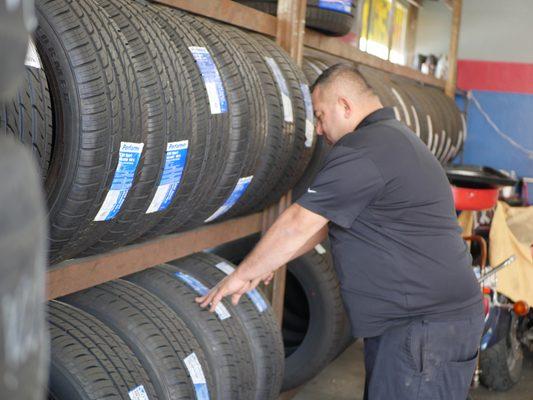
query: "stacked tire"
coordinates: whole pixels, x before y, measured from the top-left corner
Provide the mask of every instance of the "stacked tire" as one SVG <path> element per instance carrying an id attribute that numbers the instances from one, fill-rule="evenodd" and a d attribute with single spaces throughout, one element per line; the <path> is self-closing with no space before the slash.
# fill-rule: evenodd
<path id="1" fill-rule="evenodd" d="M 274 203 L 300 179 L 313 154 L 315 142 L 311 102 L 307 80 L 285 52 L 268 39 L 164 6 L 130 0 L 40 0 L 35 3 L 39 25 L 33 38 L 38 68 L 28 65 L 26 82 L 13 102 L 1 106 L 0 125 L 6 134 L 14 135 L 33 149 L 41 168 L 48 203 L 50 226 L 50 262 L 55 263 L 70 258 L 101 253 L 121 246 L 196 227 L 204 223 L 258 211 Z"/>
<path id="2" fill-rule="evenodd" d="M 289 263 L 287 269 L 282 328 L 285 362 L 285 372 L 283 378 L 282 390 L 291 390 L 309 381 L 321 371 L 353 342 L 350 323 L 342 300 L 339 283 L 327 243 L 316 246 L 314 250 Z M 236 264 L 240 263 L 257 242 L 259 238 L 257 234 L 243 239 L 222 245 L 210 251 Z"/>
<path id="3" fill-rule="evenodd" d="M 107 283 L 49 302 L 49 323 L 52 339 L 52 360 L 49 387 L 50 396 L 55 400 L 94 399 L 109 396 L 122 399 L 177 399 L 274 400 L 279 396 L 283 375 L 283 346 L 280 331 L 269 304 L 259 291 L 252 291 L 236 306 L 225 300 L 217 308 L 215 314 L 200 308 L 195 301 L 196 297 L 208 290 L 234 268 L 232 264 L 215 255 L 200 253 Z"/>
<path id="4" fill-rule="evenodd" d="M 354 0 L 307 0 L 305 23 L 307 27 L 312 28 L 328 35 L 335 36 L 342 36 L 348 34 L 354 25 L 356 12 L 357 2 Z M 235 0 L 238 2 L 266 13 L 273 15 L 277 15 L 277 0 Z"/>

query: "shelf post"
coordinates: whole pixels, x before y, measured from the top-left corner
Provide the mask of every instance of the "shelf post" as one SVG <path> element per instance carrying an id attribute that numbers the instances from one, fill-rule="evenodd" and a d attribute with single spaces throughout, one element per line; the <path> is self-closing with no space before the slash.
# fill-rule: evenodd
<path id="1" fill-rule="evenodd" d="M 448 78 L 446 82 L 445 91 L 446 95 L 452 98 L 455 97 L 457 74 L 457 59 L 459 36 L 461 20 L 462 4 L 462 0 L 453 0 L 452 19 L 452 24 L 448 60 Z"/>

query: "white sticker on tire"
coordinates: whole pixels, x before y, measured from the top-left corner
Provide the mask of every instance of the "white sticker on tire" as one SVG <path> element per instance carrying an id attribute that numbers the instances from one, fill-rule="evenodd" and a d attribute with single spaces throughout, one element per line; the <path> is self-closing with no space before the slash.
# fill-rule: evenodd
<path id="1" fill-rule="evenodd" d="M 253 176 L 243 177 L 239 179 L 234 189 L 223 205 L 208 218 L 203 222 L 210 222 L 214 220 L 224 214 L 232 208 L 239 199 L 244 193 L 248 187 L 253 178 Z"/>
<path id="2" fill-rule="evenodd" d="M 193 352 L 183 360 L 188 371 L 194 386 L 197 400 L 209 400 L 209 396 L 208 389 L 205 376 L 203 370 L 199 361 L 196 354 Z"/>
<path id="3" fill-rule="evenodd" d="M 269 57 L 265 57 L 265 59 L 274 76 L 275 79 L 282 97 L 282 102 L 285 122 L 294 122 L 292 104 L 287 83 L 278 65 L 273 58 Z"/>
<path id="4" fill-rule="evenodd" d="M 192 276 L 189 275 L 182 272 L 175 272 L 175 276 L 190 287 L 201 296 L 206 295 L 210 290 L 202 283 Z M 215 312 L 221 321 L 231 317 L 231 315 L 225 306 L 221 303 L 216 306 Z"/>
<path id="5" fill-rule="evenodd" d="M 301 89 L 304 101 L 306 114 L 306 122 L 305 135 L 306 139 L 305 144 L 306 147 L 312 147 L 313 143 L 314 133 L 314 117 L 312 101 L 311 96 L 308 85 L 304 84 L 301 84 Z"/>
<path id="6" fill-rule="evenodd" d="M 326 253 L 327 252 L 323 245 L 319 244 L 318 243 L 315 247 L 315 249 L 317 252 L 317 253 L 321 254 L 321 255 Z"/>
<path id="7" fill-rule="evenodd" d="M 39 57 L 37 51 L 36 47 L 32 39 L 30 39 L 28 43 L 28 46 L 26 55 L 24 63 L 27 66 L 39 69 L 43 68 Z"/>
<path id="8" fill-rule="evenodd" d="M 131 400 L 149 400 L 148 396 L 143 386 L 144 385 L 141 385 L 137 387 L 128 392 L 128 394 Z"/>
<path id="9" fill-rule="evenodd" d="M 261 313 L 267 309 L 268 305 L 266 301 L 259 291 L 254 289 L 246 293 L 247 297 L 252 301 L 258 311 Z M 235 268 L 226 262 L 221 262 L 217 264 L 216 263 L 215 267 L 227 275 L 229 275 L 234 272 Z"/>
<path id="10" fill-rule="evenodd" d="M 106 221 L 114 218 L 119 212 L 133 183 L 134 178 L 137 166 L 139 162 L 144 145 L 143 143 L 121 142 L 119 154 L 119 160 L 111 186 L 101 207 L 93 221 Z"/>
<path id="11" fill-rule="evenodd" d="M 227 112 L 227 102 L 224 87 L 218 70 L 208 50 L 204 47 L 190 46 L 189 50 L 195 59 L 201 73 L 207 93 L 210 106 L 210 110 L 212 114 L 218 114 Z"/>
<path id="12" fill-rule="evenodd" d="M 167 145 L 166 155 L 164 169 L 160 181 L 153 199 L 146 212 L 147 213 L 152 213 L 166 209 L 171 203 L 180 183 L 187 158 L 188 146 L 188 140 L 183 140 L 185 141 L 169 142 Z"/>

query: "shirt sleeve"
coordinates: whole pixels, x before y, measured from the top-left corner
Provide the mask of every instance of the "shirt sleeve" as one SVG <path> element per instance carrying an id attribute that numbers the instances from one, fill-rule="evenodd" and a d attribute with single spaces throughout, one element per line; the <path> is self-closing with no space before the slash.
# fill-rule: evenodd
<path id="1" fill-rule="evenodd" d="M 349 228 L 364 208 L 368 206 L 383 189 L 385 184 L 381 174 L 374 162 L 370 159 L 359 155 L 350 148 L 343 147 L 332 149 L 309 189 L 295 202 L 303 207 L 324 217 L 341 227 Z"/>

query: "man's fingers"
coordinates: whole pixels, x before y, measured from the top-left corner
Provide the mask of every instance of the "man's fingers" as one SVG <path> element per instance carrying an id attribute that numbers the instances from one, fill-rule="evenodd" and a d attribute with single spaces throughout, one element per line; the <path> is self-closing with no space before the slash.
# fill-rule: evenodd
<path id="1" fill-rule="evenodd" d="M 217 291 L 211 302 L 210 312 L 214 312 L 215 311 L 217 306 L 222 299 L 223 298 L 223 294 L 219 291 Z"/>
<path id="2" fill-rule="evenodd" d="M 238 303 L 242 295 L 241 293 L 237 293 L 232 295 L 232 300 L 231 298 L 232 303 L 234 306 L 238 305 Z"/>

